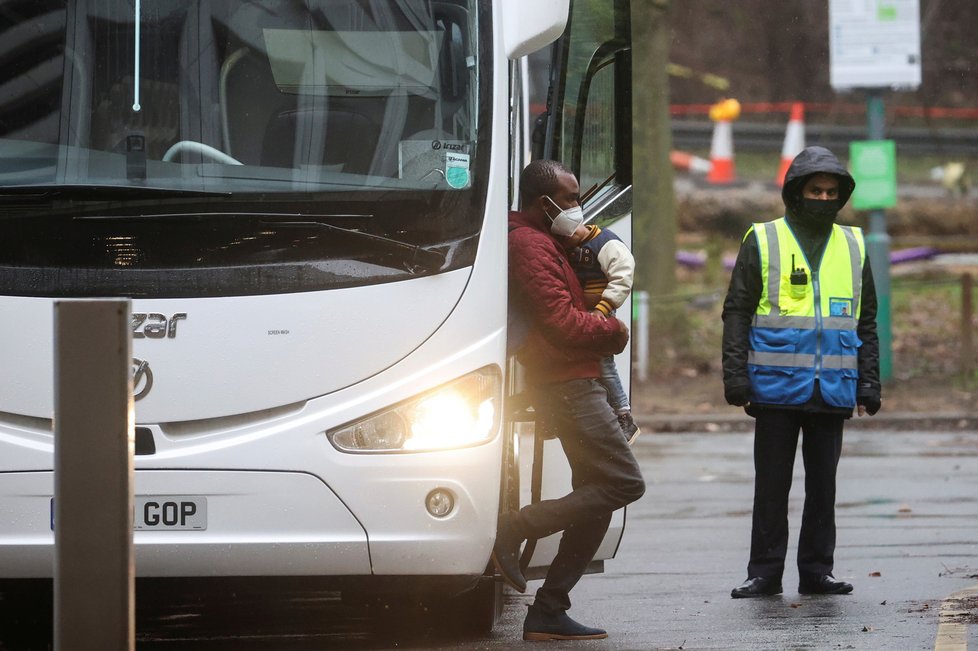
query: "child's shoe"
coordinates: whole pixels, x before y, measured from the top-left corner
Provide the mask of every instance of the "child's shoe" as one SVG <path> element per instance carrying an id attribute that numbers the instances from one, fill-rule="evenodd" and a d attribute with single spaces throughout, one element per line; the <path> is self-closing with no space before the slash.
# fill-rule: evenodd
<path id="1" fill-rule="evenodd" d="M 630 411 L 618 415 L 618 420 L 622 431 L 629 445 L 632 445 L 641 433 L 640 429 L 634 421 L 630 412 Z"/>

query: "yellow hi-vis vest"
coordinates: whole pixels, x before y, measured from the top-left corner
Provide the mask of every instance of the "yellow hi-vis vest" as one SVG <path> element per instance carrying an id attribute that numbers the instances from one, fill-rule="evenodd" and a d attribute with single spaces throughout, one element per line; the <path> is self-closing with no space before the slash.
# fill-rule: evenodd
<path id="1" fill-rule="evenodd" d="M 858 375 L 857 354 L 861 343 L 857 334 L 862 284 L 862 272 L 865 261 L 865 245 L 861 229 L 834 224 L 821 259 L 815 268 L 810 264 L 784 217 L 773 221 L 752 225 L 759 248 L 762 282 L 762 294 L 751 326 L 748 367 L 753 402 L 758 404 L 799 405 L 808 402 L 818 379 L 823 400 L 830 406 L 855 407 Z"/>

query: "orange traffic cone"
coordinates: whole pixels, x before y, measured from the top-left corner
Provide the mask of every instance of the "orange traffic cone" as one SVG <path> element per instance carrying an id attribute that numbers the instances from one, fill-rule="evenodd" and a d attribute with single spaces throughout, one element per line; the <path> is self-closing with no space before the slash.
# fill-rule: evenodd
<path id="1" fill-rule="evenodd" d="M 733 156 L 732 123 L 728 120 L 720 120 L 715 123 L 710 150 L 711 168 L 706 178 L 708 182 L 716 184 L 724 184 L 733 182 L 735 178 L 735 172 Z"/>
<path id="2" fill-rule="evenodd" d="M 775 183 L 780 187 L 783 186 L 785 175 L 792 161 L 805 147 L 804 104 L 796 101 L 792 105 L 781 155 L 781 160 Z"/>
<path id="3" fill-rule="evenodd" d="M 733 153 L 732 123 L 740 114 L 740 105 L 736 100 L 727 99 L 711 107 L 710 116 L 715 123 L 711 144 L 710 156 L 711 160 L 711 168 L 706 178 L 709 183 L 718 184 L 724 184 L 733 183 L 735 176 Z"/>
<path id="4" fill-rule="evenodd" d="M 712 168 L 710 161 L 683 151 L 674 150 L 670 152 L 670 160 L 674 169 L 694 173 L 704 174 L 709 172 Z"/>

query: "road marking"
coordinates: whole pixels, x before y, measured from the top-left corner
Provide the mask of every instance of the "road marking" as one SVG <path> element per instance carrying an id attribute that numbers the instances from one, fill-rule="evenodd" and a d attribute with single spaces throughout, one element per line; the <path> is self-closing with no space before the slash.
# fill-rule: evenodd
<path id="1" fill-rule="evenodd" d="M 935 642 L 934 651 L 967 651 L 967 624 L 961 621 L 963 617 L 975 615 L 971 610 L 961 609 L 961 602 L 970 597 L 978 595 L 978 586 L 974 586 L 955 593 L 943 600 L 940 611 L 937 635 Z"/>

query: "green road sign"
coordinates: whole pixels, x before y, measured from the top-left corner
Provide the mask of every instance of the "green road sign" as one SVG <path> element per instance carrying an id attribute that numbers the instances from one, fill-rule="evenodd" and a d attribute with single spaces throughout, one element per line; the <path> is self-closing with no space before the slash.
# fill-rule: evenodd
<path id="1" fill-rule="evenodd" d="M 897 197 L 895 143 L 891 140 L 872 140 L 850 142 L 850 170 L 856 182 L 856 187 L 852 197 L 852 207 L 857 210 L 869 210 L 889 208 L 895 206 Z"/>

